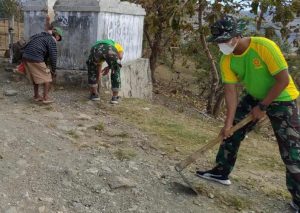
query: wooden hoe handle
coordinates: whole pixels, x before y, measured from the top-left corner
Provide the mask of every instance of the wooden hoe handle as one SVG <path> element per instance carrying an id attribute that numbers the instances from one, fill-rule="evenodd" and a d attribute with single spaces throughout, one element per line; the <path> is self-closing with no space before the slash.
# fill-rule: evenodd
<path id="1" fill-rule="evenodd" d="M 222 137 L 220 134 L 218 137 L 212 140 L 208 143 L 193 153 L 185 159 L 179 163 L 175 166 L 176 171 L 180 172 L 181 171 L 187 167 L 189 165 L 197 160 L 203 153 L 211 148 L 222 141 Z M 252 121 L 253 119 L 252 115 L 250 114 L 245 118 L 235 125 L 230 129 L 230 133 L 232 134 L 236 131 L 243 127 Z"/>

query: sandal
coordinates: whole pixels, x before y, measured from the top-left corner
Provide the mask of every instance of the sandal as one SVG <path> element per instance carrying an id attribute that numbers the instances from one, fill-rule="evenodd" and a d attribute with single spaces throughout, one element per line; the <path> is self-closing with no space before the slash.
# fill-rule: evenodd
<path id="1" fill-rule="evenodd" d="M 55 102 L 52 100 L 42 100 L 42 103 L 45 104 L 50 104 Z"/>
<path id="2" fill-rule="evenodd" d="M 43 101 L 43 98 L 41 97 L 33 97 L 34 101 L 37 102 Z"/>

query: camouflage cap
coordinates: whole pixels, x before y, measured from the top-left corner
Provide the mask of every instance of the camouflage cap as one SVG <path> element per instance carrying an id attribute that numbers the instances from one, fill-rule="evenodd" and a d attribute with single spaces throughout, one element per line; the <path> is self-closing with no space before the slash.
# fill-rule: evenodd
<path id="1" fill-rule="evenodd" d="M 234 17 L 227 15 L 221 19 L 215 22 L 211 27 L 211 33 L 212 35 L 206 40 L 209 42 L 218 42 L 218 43 L 227 41 L 232 38 L 236 36 L 241 35 L 244 30 L 246 26 L 246 21 L 241 19 L 237 20 Z"/>

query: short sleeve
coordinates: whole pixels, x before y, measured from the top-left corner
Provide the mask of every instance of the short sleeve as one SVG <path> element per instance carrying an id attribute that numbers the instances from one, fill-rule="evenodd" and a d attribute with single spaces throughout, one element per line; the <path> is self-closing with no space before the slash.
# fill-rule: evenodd
<path id="1" fill-rule="evenodd" d="M 222 78 L 222 82 L 225 83 L 230 84 L 234 84 L 239 82 L 237 75 L 233 72 L 230 66 L 230 55 L 227 56 L 223 55 L 220 62 L 220 69 Z"/>
<path id="2" fill-rule="evenodd" d="M 269 71 L 271 75 L 275 75 L 281 71 L 287 69 L 288 67 L 287 63 L 280 49 L 277 44 L 270 40 L 263 37 L 259 44 L 258 53 L 268 68 Z"/>

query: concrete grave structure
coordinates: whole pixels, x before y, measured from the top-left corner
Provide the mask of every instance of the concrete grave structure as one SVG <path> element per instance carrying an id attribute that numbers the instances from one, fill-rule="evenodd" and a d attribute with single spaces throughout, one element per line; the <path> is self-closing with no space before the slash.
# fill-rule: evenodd
<path id="1" fill-rule="evenodd" d="M 56 1 L 57 0 L 25 0 L 27 1 L 23 1 L 24 9 L 24 27 L 25 25 L 24 31 L 24 35 L 25 39 L 27 39 L 31 36 L 37 33 L 41 32 L 45 30 L 45 19 L 46 15 L 49 15 L 52 21 L 54 18 L 54 12 L 53 7 Z"/>
<path id="2" fill-rule="evenodd" d="M 58 43 L 58 72 L 58 82 L 80 85 L 87 85 L 86 61 L 91 47 L 96 40 L 107 39 L 112 39 L 123 45 L 124 49 L 124 57 L 122 63 L 121 77 L 122 87 L 121 95 L 125 97 L 131 97 L 152 99 L 152 83 L 148 59 L 142 59 L 142 51 L 143 29 L 145 11 L 141 6 L 118 0 L 57 0 L 53 7 L 55 15 L 54 22 L 54 26 L 58 26 L 62 28 L 64 32 L 63 41 Z M 46 11 L 51 11 L 51 6 L 54 0 L 46 0 L 42 3 L 43 0 L 28 0 L 26 7 L 25 16 L 28 20 L 25 24 L 25 30 L 29 32 L 25 35 L 30 35 L 44 30 Z M 104 77 L 104 85 L 109 86 L 109 81 L 105 81 Z M 31 23 L 36 23 L 33 29 Z"/>
<path id="3" fill-rule="evenodd" d="M 25 6 L 23 7 L 24 13 L 24 37 L 27 41 L 33 34 L 39 33 L 45 30 L 45 25 L 46 17 L 48 9 L 47 0 L 28 0 L 22 4 Z"/>
<path id="4" fill-rule="evenodd" d="M 83 0 L 57 0 L 54 7 L 55 13 L 55 24 L 64 29 L 66 39 L 60 44 L 61 50 L 60 54 L 59 67 L 70 69 L 86 69 L 85 62 L 89 54 L 90 48 L 96 40 L 105 39 L 112 39 L 123 45 L 125 51 L 124 58 L 124 62 L 132 61 L 141 57 L 142 51 L 143 28 L 145 12 L 143 8 L 135 4 L 131 4 L 127 2 L 121 2 L 118 0 Z"/>

